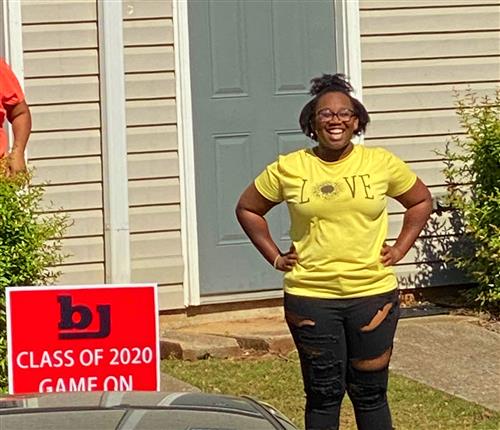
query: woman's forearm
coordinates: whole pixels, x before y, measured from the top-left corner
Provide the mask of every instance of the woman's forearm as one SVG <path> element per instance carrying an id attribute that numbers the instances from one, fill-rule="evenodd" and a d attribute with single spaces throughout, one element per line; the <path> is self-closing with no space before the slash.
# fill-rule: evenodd
<path id="1" fill-rule="evenodd" d="M 25 149 L 31 130 L 31 115 L 29 109 L 25 103 L 20 106 L 16 106 L 12 111 L 12 113 L 9 119 L 12 125 L 12 129 L 14 137 L 14 141 L 11 149 L 11 153 L 15 153 L 24 154 Z"/>
<path id="2" fill-rule="evenodd" d="M 236 211 L 237 218 L 245 232 L 257 249 L 272 266 L 276 258 L 280 254 L 280 250 L 272 239 L 266 219 L 260 215 L 243 208 L 237 208 Z"/>
<path id="3" fill-rule="evenodd" d="M 418 237 L 425 225 L 432 211 L 432 203 L 430 199 L 426 199 L 407 209 L 404 215 L 403 226 L 394 246 L 396 248 L 401 252 L 404 257 Z"/>

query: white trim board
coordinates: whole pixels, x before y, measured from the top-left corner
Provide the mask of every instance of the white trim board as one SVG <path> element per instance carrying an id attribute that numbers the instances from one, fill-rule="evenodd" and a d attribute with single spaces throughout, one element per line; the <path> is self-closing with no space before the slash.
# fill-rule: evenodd
<path id="1" fill-rule="evenodd" d="M 362 102 L 362 75 L 361 52 L 360 22 L 359 9 L 359 0 L 335 0 L 334 6 L 335 10 L 335 25 L 337 48 L 337 62 L 339 71 L 347 75 L 354 89 L 354 95 Z"/>
<path id="2" fill-rule="evenodd" d="M 22 31 L 21 8 L 21 2 L 18 0 L 4 0 L 2 3 L 2 23 L 4 28 L 3 33 L 3 53 L 6 60 L 12 69 L 21 85 L 24 86 L 24 65 L 23 54 Z"/>
<path id="3" fill-rule="evenodd" d="M 234 301 L 254 298 L 254 293 L 214 296 L 201 299 L 200 293 L 197 228 L 195 176 L 190 67 L 189 44 L 188 7 L 187 1 L 174 1 L 173 6 L 175 59 L 179 156 L 180 160 L 181 226 L 184 267 L 184 288 L 185 306 L 197 306 L 201 304 Z M 340 71 L 349 76 L 351 83 L 356 90 L 355 94 L 358 99 L 362 100 L 361 57 L 360 28 L 359 21 L 359 0 L 334 0 L 337 63 Z M 279 297 L 281 293 L 274 291 L 257 293 L 259 299 Z"/>
<path id="4" fill-rule="evenodd" d="M 18 0 L 3 0 L 0 13 L 1 23 L 3 28 L 0 37 L 0 41 L 2 45 L 0 48 L 0 52 L 13 71 L 24 91 L 24 61 L 23 52 L 22 33 L 21 2 Z M 9 146 L 13 141 L 13 135 L 11 126 L 6 122 Z M 25 151 L 25 158 L 27 161 L 27 156 L 29 148 L 28 146 Z"/>
<path id="5" fill-rule="evenodd" d="M 201 305 L 210 305 L 230 303 L 240 302 L 247 301 L 255 301 L 273 299 L 282 299 L 284 295 L 283 288 L 278 290 L 274 290 L 253 292 L 239 293 L 216 295 L 204 297 L 201 298 Z"/>
<path id="6" fill-rule="evenodd" d="M 8 27 L 6 17 L 6 7 L 7 9 L 6 1 L 1 1 L 0 6 L 0 26 L 1 30 L 0 31 L 0 57 L 6 58 L 7 44 L 7 29 Z"/>

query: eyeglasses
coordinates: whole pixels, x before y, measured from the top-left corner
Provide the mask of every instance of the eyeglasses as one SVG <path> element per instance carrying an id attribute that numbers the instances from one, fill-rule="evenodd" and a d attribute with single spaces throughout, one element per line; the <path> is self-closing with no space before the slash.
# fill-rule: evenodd
<path id="1" fill-rule="evenodd" d="M 332 120 L 336 116 L 341 121 L 349 121 L 356 113 L 352 110 L 347 108 L 339 110 L 338 112 L 334 112 L 327 108 L 328 109 L 323 109 L 317 112 L 316 116 L 320 122 L 327 122 Z"/>

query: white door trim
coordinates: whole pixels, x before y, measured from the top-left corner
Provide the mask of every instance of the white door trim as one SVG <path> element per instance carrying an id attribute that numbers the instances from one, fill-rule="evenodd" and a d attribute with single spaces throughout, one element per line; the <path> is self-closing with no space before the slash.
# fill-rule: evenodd
<path id="1" fill-rule="evenodd" d="M 187 1 L 173 1 L 173 8 L 176 84 L 177 131 L 180 171 L 181 234 L 184 272 L 183 280 L 184 302 L 185 306 L 196 306 L 200 304 L 200 293 L 197 224 L 195 173 L 191 88 L 190 61 L 189 53 L 188 8 Z"/>
<path id="2" fill-rule="evenodd" d="M 184 270 L 184 299 L 185 306 L 196 306 L 202 304 L 200 292 L 196 202 L 194 151 L 189 46 L 188 5 L 186 0 L 174 0 L 173 5 L 175 60 L 176 80 L 178 141 L 180 165 L 180 185 L 181 227 Z M 336 58 L 339 70 L 349 76 L 351 82 L 356 91 L 356 97 L 361 100 L 362 91 L 361 68 L 360 28 L 359 21 L 359 0 L 334 0 L 336 41 Z M 235 301 L 237 297 L 243 299 L 242 295 L 235 294 L 210 297 L 202 303 L 210 303 Z M 281 293 L 274 291 L 270 291 L 268 296 L 258 298 L 262 299 L 275 297 Z"/>
<path id="3" fill-rule="evenodd" d="M 359 5 L 359 0 L 335 0 L 334 6 L 335 8 L 335 24 L 337 51 L 337 61 L 339 72 L 346 74 L 355 90 L 355 96 L 362 102 L 362 75 L 361 52 L 360 22 Z"/>

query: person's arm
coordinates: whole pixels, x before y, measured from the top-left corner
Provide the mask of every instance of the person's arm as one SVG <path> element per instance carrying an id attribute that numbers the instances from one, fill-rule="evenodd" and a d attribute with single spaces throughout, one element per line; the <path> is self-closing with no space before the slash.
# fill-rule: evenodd
<path id="1" fill-rule="evenodd" d="M 242 194 L 236 207 L 236 215 L 239 222 L 243 229 L 254 245 L 267 261 L 277 269 L 283 271 L 291 271 L 297 260 L 297 256 L 293 248 L 283 255 L 271 237 L 267 222 L 264 216 L 269 210 L 278 204 L 267 199 L 261 195 L 252 182 Z"/>
<path id="2" fill-rule="evenodd" d="M 25 157 L 24 153 L 31 130 L 31 116 L 29 108 L 25 101 L 24 101 L 12 106 L 6 106 L 7 120 L 11 123 L 14 139 L 8 158 L 8 174 L 13 175 L 26 170 Z"/>
<path id="3" fill-rule="evenodd" d="M 395 264 L 403 258 L 412 246 L 425 225 L 432 211 L 432 204 L 431 195 L 428 189 L 422 181 L 418 177 L 416 183 L 406 192 L 394 198 L 406 208 L 402 229 L 394 245 L 390 246 L 384 243 L 381 253 L 381 261 L 386 267 Z"/>

